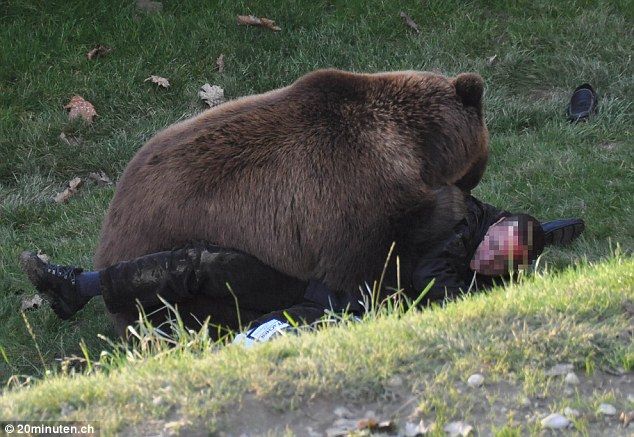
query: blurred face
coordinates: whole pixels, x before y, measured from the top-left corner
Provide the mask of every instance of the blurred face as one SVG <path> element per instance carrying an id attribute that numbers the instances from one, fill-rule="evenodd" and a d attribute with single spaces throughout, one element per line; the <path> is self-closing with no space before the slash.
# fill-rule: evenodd
<path id="1" fill-rule="evenodd" d="M 505 274 L 514 269 L 514 266 L 520 259 L 519 268 L 526 268 L 529 266 L 528 257 L 528 247 L 520 245 L 520 233 L 518 221 L 513 219 L 502 218 L 490 227 L 476 251 L 470 263 L 470 268 L 478 273 L 490 276 L 497 276 Z"/>

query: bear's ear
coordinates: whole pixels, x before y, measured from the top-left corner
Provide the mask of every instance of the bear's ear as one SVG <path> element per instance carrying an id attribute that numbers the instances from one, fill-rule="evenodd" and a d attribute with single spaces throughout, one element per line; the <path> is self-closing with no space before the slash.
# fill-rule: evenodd
<path id="1" fill-rule="evenodd" d="M 481 76 L 476 73 L 461 73 L 452 80 L 457 94 L 465 106 L 470 106 L 478 108 L 482 108 L 482 100 L 484 88 L 484 82 Z"/>

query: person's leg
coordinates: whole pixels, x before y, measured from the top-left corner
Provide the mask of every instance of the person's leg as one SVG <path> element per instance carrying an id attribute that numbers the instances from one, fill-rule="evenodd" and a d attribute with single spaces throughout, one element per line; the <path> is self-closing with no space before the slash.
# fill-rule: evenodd
<path id="1" fill-rule="evenodd" d="M 187 302 L 202 297 L 215 299 L 230 298 L 237 300 L 239 306 L 255 309 L 263 313 L 291 305 L 300 301 L 306 287 L 306 283 L 283 274 L 265 265 L 254 257 L 240 252 L 209 245 L 197 245 L 175 250 L 156 253 L 113 265 L 99 272 L 83 272 L 81 269 L 44 263 L 34 253 L 24 252 L 21 257 L 22 267 L 38 290 L 47 296 L 57 314 L 62 318 L 69 318 L 84 305 L 92 296 L 101 294 L 109 311 L 113 313 L 136 311 L 137 300 L 145 309 L 163 305 L 160 297 L 171 303 Z"/>
<path id="2" fill-rule="evenodd" d="M 253 256 L 237 251 L 210 245 L 197 245 L 171 251 L 147 255 L 133 260 L 116 264 L 101 271 L 101 285 L 103 297 L 109 311 L 113 313 L 134 308 L 137 299 L 145 308 L 162 304 L 160 297 L 171 303 L 175 303 L 192 300 L 200 295 L 215 299 L 235 297 L 240 305 L 246 308 L 255 308 L 264 312 L 283 307 L 297 301 L 304 291 L 306 283 L 283 274 L 261 262 Z M 271 299 L 274 295 L 279 295 L 279 299 Z"/>

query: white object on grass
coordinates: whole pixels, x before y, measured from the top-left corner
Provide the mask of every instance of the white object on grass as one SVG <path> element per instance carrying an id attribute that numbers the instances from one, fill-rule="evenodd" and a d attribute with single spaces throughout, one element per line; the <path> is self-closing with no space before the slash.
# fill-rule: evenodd
<path id="1" fill-rule="evenodd" d="M 249 330 L 245 333 L 238 334 L 234 339 L 232 343 L 235 344 L 240 344 L 248 348 L 252 347 L 254 344 L 268 341 L 269 339 L 290 327 L 288 323 L 283 322 L 276 319 L 273 319 Z"/>

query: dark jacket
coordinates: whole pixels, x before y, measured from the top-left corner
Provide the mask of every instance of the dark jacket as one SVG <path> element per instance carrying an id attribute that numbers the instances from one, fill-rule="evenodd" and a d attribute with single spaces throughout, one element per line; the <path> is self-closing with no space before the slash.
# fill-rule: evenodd
<path id="1" fill-rule="evenodd" d="M 454 228 L 445 239 L 433 246 L 419 256 L 413 273 L 411 290 L 417 298 L 433 278 L 434 283 L 426 295 L 426 302 L 440 300 L 446 297 L 454 297 L 469 289 L 471 284 L 472 290 L 487 288 L 492 286 L 495 278 L 477 274 L 469 268 L 470 262 L 478 246 L 487 232 L 489 227 L 503 217 L 511 215 L 509 212 L 500 210 L 491 205 L 481 202 L 472 196 L 468 196 L 466 202 L 467 210 L 465 216 Z"/>

